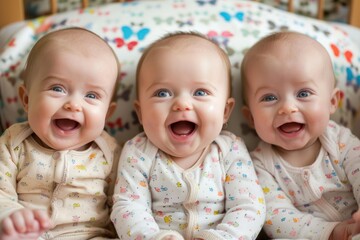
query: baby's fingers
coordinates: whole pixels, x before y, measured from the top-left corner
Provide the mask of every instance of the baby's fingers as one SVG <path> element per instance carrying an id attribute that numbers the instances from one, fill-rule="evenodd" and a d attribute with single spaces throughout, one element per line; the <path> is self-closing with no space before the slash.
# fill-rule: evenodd
<path id="1" fill-rule="evenodd" d="M 14 223 L 16 230 L 20 233 L 40 232 L 40 226 L 39 222 L 35 219 L 35 211 L 38 211 L 36 210 L 27 209 L 23 209 L 13 214 L 11 217 L 13 220 L 13 225 Z"/>
<path id="2" fill-rule="evenodd" d="M 51 226 L 51 221 L 49 216 L 46 211 L 40 210 L 34 210 L 33 212 L 35 220 L 36 219 L 40 226 L 41 230 L 46 230 L 50 228 Z"/>
<path id="3" fill-rule="evenodd" d="M 2 230 L 5 235 L 12 235 L 16 234 L 15 226 L 14 225 L 12 220 L 10 220 L 12 219 L 8 217 L 4 219 L 2 223 Z"/>
<path id="4" fill-rule="evenodd" d="M 161 239 L 164 240 L 177 240 L 177 239 L 174 235 L 171 235 L 167 236 Z"/>
<path id="5" fill-rule="evenodd" d="M 352 215 L 352 219 L 358 222 L 360 222 L 360 210 L 357 211 Z"/>
<path id="6" fill-rule="evenodd" d="M 33 216 L 30 210 L 23 209 L 10 215 L 10 217 L 15 228 L 15 230 L 19 233 L 24 233 L 28 231 L 28 227 L 32 225 Z"/>

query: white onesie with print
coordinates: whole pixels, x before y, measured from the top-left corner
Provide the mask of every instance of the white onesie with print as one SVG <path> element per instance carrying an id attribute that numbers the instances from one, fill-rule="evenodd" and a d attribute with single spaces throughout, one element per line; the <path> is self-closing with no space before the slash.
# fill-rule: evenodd
<path id="1" fill-rule="evenodd" d="M 159 239 L 171 233 L 182 239 L 200 238 L 205 239 L 255 239 L 264 222 L 265 206 L 263 193 L 257 179 L 253 165 L 248 152 L 243 142 L 233 134 L 223 131 L 205 151 L 196 163 L 190 169 L 183 169 L 173 162 L 170 157 L 153 145 L 146 136 L 142 133 L 126 143 L 120 158 L 118 173 L 115 189 L 114 204 L 111 218 L 115 225 L 120 239 Z"/>

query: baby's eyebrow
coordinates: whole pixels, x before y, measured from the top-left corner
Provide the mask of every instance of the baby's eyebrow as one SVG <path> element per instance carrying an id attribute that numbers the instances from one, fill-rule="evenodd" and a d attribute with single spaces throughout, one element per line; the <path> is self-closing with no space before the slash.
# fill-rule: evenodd
<path id="1" fill-rule="evenodd" d="M 145 90 L 145 92 L 149 91 L 155 88 L 167 88 L 169 87 L 168 84 L 167 85 L 165 81 L 158 80 L 154 80 L 156 81 L 154 82 L 148 86 Z"/>
<path id="2" fill-rule="evenodd" d="M 266 94 L 269 94 L 273 92 L 271 87 L 267 86 L 262 86 L 264 87 L 261 87 L 257 89 L 256 90 L 254 94 L 254 96 L 257 96 L 260 92 L 263 96 L 263 94 L 262 92 L 266 92 Z"/>
<path id="3" fill-rule="evenodd" d="M 55 83 L 59 84 L 63 83 L 67 83 L 67 80 L 64 78 L 58 77 L 60 76 L 51 75 L 47 75 L 47 76 L 41 79 L 40 82 L 44 84 Z"/>
<path id="4" fill-rule="evenodd" d="M 105 89 L 101 86 L 92 84 L 88 84 L 86 88 L 87 90 L 95 92 L 100 92 L 100 93 L 105 95 L 107 96 L 109 95 Z"/>

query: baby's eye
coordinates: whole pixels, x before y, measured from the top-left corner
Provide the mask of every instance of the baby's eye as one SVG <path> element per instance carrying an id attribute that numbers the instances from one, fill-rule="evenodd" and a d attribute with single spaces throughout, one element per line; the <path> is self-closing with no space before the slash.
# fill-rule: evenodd
<path id="1" fill-rule="evenodd" d="M 298 95 L 299 98 L 305 98 L 310 96 L 312 94 L 307 90 L 303 90 L 299 92 Z"/>
<path id="2" fill-rule="evenodd" d="M 87 98 L 96 99 L 97 99 L 97 95 L 93 93 L 88 93 L 88 95 L 87 93 L 85 97 Z"/>
<path id="3" fill-rule="evenodd" d="M 209 93 L 202 89 L 198 89 L 200 90 L 196 90 L 194 94 L 194 96 L 207 96 L 208 94 Z"/>
<path id="4" fill-rule="evenodd" d="M 261 100 L 261 101 L 268 102 L 277 100 L 276 96 L 272 95 L 268 95 L 264 96 Z"/>
<path id="5" fill-rule="evenodd" d="M 161 89 L 159 90 L 156 92 L 155 92 L 154 96 L 161 98 L 171 97 L 169 96 L 171 96 L 171 92 L 169 90 L 165 89 Z"/>
<path id="6" fill-rule="evenodd" d="M 51 88 L 52 91 L 59 92 L 65 92 L 63 88 L 59 86 L 55 86 Z"/>

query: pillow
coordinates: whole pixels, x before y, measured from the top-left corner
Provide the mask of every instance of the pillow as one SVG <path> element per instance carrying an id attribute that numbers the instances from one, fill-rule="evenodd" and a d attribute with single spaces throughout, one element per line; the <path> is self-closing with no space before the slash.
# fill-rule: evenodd
<path id="1" fill-rule="evenodd" d="M 247 125 L 241 115 L 240 65 L 245 51 L 262 37 L 276 31 L 283 31 L 290 30 L 305 33 L 320 42 L 328 51 L 333 61 L 334 71 L 338 85 L 342 91 L 342 96 L 337 112 L 333 116 L 334 120 L 352 129 L 356 135 L 360 137 L 360 123 L 357 111 L 359 107 L 360 60 L 359 49 L 343 30 L 325 22 L 292 14 L 260 3 L 244 1 L 188 0 L 171 0 L 167 1 L 148 1 L 112 4 L 63 13 L 47 17 L 38 18 L 29 22 L 13 36 L 1 54 L 0 77 L 0 107 L 1 127 L 4 129 L 14 123 L 26 120 L 26 116 L 17 97 L 17 87 L 22 81 L 21 74 L 28 52 L 37 40 L 45 34 L 56 29 L 72 26 L 84 27 L 96 33 L 106 40 L 114 50 L 122 65 L 122 78 L 120 86 L 117 92 L 117 110 L 111 119 L 106 123 L 106 130 L 118 140 L 120 145 L 142 130 L 133 108 L 133 101 L 135 97 L 135 69 L 142 52 L 149 44 L 165 34 L 174 31 L 197 31 L 207 35 L 218 43 L 228 54 L 232 64 L 233 88 L 233 95 L 236 100 L 236 105 L 227 129 L 244 138 L 245 142 L 250 149 L 254 148 L 258 141 L 255 133 Z"/>

